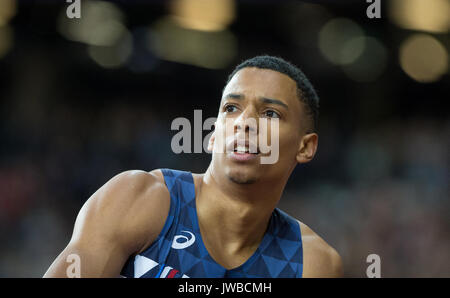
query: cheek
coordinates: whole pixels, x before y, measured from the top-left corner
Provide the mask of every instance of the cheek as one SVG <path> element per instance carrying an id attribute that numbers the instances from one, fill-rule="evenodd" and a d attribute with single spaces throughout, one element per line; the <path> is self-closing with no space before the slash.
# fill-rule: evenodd
<path id="1" fill-rule="evenodd" d="M 235 131 L 235 124 L 236 126 L 235 120 L 237 120 L 233 117 L 220 117 L 217 119 L 216 126 L 216 131 L 222 135 L 222 137 L 227 139 L 230 137 L 234 137 Z"/>
<path id="2" fill-rule="evenodd" d="M 298 144 L 299 140 L 298 135 L 292 127 L 281 127 L 276 135 L 271 136 L 273 140 L 273 138 L 278 138 L 278 144 L 280 155 L 280 159 L 291 159 L 296 156 Z"/>
<path id="3" fill-rule="evenodd" d="M 214 146 L 218 151 L 215 152 L 224 152 L 222 151 L 226 146 L 227 140 L 231 137 L 232 139 L 233 135 L 233 128 L 232 121 L 228 120 L 224 117 L 219 116 L 217 119 L 214 132 L 215 139 L 214 144 Z"/>
<path id="4" fill-rule="evenodd" d="M 283 145 L 292 143 L 294 135 L 292 133 L 292 128 L 289 126 L 282 123 L 277 123 L 279 124 L 272 127 L 269 124 L 266 129 L 264 126 L 260 127 L 259 136 L 264 140 L 270 145 L 278 143 L 280 146 Z"/>

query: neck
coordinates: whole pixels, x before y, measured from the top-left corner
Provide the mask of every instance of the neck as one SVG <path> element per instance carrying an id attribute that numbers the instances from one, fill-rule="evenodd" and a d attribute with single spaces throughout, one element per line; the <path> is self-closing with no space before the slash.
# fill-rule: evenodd
<path id="1" fill-rule="evenodd" d="M 245 185 L 235 183 L 226 178 L 216 177 L 210 166 L 207 171 L 203 176 L 197 197 L 197 206 L 198 220 L 205 244 L 215 251 L 220 250 L 228 255 L 239 254 L 256 250 L 265 233 L 272 213 L 280 198 L 285 185 L 286 181 L 276 182 L 278 183 L 257 182 Z"/>

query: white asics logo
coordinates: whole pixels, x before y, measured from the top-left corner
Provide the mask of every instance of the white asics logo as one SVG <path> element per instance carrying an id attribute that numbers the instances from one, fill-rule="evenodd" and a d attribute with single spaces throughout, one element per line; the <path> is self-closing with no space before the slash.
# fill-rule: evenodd
<path id="1" fill-rule="evenodd" d="M 176 235 L 173 240 L 172 247 L 174 249 L 183 249 L 188 247 L 192 245 L 195 241 L 195 235 L 192 233 L 188 231 L 180 231 L 187 233 L 191 235 L 191 236 L 190 240 L 188 237 L 181 235 Z M 178 242 L 178 238 L 179 240 L 180 238 L 186 240 L 183 242 Z"/>

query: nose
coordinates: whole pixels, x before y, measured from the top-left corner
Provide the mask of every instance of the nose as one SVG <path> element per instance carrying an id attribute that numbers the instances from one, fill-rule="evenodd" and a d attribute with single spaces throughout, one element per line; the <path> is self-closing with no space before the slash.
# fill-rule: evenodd
<path id="1" fill-rule="evenodd" d="M 235 117 L 234 126 L 234 131 L 235 133 L 240 132 L 249 133 L 247 132 L 257 133 L 258 129 L 258 125 L 256 109 L 251 106 L 248 106 L 236 119 Z"/>

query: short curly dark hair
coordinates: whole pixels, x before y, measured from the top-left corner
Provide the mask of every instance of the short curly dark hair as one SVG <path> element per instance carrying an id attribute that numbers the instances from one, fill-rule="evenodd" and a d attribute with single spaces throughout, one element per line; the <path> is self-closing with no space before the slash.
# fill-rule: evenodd
<path id="1" fill-rule="evenodd" d="M 318 123 L 319 111 L 319 98 L 313 86 L 305 75 L 298 67 L 287 61 L 279 57 L 265 55 L 264 55 L 251 58 L 244 61 L 237 66 L 229 76 L 225 85 L 227 85 L 235 74 L 240 70 L 247 67 L 253 67 L 273 70 L 287 75 L 296 82 L 298 89 L 298 96 L 301 101 L 305 103 L 306 107 L 306 112 L 311 118 L 312 130 L 316 131 Z"/>

